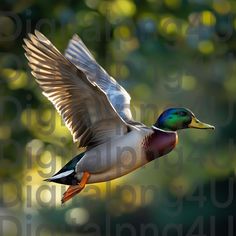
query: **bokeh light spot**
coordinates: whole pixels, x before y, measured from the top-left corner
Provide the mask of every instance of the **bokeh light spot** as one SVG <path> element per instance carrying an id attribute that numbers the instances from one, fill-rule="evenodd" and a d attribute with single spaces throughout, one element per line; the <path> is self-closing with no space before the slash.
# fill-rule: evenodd
<path id="1" fill-rule="evenodd" d="M 84 208 L 74 208 L 69 210 L 68 210 L 65 215 L 65 219 L 67 223 L 67 224 L 72 225 L 83 225 L 88 222 L 89 218 L 89 214 L 88 211 Z"/>
<path id="2" fill-rule="evenodd" d="M 129 28 L 126 26 L 119 26 L 121 27 L 117 27 L 114 32 L 115 36 L 116 37 L 124 39 L 127 39 L 131 37 L 131 33 Z"/>
<path id="3" fill-rule="evenodd" d="M 100 0 L 85 0 L 86 5 L 91 8 L 93 9 L 97 8 L 100 2 Z"/>
<path id="4" fill-rule="evenodd" d="M 186 195 L 190 188 L 190 185 L 186 177 L 182 176 L 177 176 L 179 177 L 174 178 L 171 183 L 170 186 L 170 192 L 176 196 L 179 197 L 184 197 L 182 196 Z"/>
<path id="5" fill-rule="evenodd" d="M 12 90 L 23 88 L 27 85 L 27 76 L 26 72 L 6 68 L 1 71 L 1 74 L 6 78 L 10 89 L 14 89 Z"/>
<path id="6" fill-rule="evenodd" d="M 206 54 L 210 54 L 214 52 L 214 45 L 211 41 L 207 40 L 202 40 L 204 41 L 200 41 L 198 45 L 198 48 L 201 53 Z"/>
<path id="7" fill-rule="evenodd" d="M 165 5 L 172 9 L 176 9 L 180 7 L 181 5 L 182 0 L 165 0 L 164 3 L 165 1 Z"/>
<path id="8" fill-rule="evenodd" d="M 35 139 L 31 140 L 31 141 L 27 143 L 26 148 L 27 151 L 30 156 L 35 156 L 43 151 L 44 145 L 42 141 L 38 139 Z"/>
<path id="9" fill-rule="evenodd" d="M 0 31 L 1 39 L 0 43 L 4 38 L 8 40 L 12 38 L 12 39 L 14 38 L 15 24 L 13 20 L 9 17 L 5 16 L 0 16 Z"/>
<path id="10" fill-rule="evenodd" d="M 214 26 L 216 22 L 216 18 L 212 12 L 210 11 L 203 11 L 201 15 L 201 21 L 203 25 L 208 26 Z"/>
<path id="11" fill-rule="evenodd" d="M 196 80 L 193 76 L 189 75 L 183 75 L 182 80 L 182 88 L 185 90 L 193 90 L 196 86 Z"/>
<path id="12" fill-rule="evenodd" d="M 216 12 L 223 15 L 226 14 L 228 14 L 230 12 L 231 8 L 231 6 L 229 2 L 225 0 L 214 0 L 213 3 L 213 7 Z"/>
<path id="13" fill-rule="evenodd" d="M 236 92 L 235 94 L 236 89 L 236 85 L 235 80 L 236 82 L 236 78 L 235 76 L 231 76 L 231 77 L 227 79 L 224 83 L 224 87 L 227 91 L 229 95 L 231 95 L 235 100 L 236 96 Z"/>
<path id="14" fill-rule="evenodd" d="M 0 126 L 0 139 L 5 140 L 10 138 L 11 134 L 11 127 L 7 125 L 3 125 L 5 126 Z"/>

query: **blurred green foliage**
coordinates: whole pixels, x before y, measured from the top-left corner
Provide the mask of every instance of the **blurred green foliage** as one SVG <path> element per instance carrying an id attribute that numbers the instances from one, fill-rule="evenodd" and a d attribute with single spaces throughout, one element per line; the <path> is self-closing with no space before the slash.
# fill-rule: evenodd
<path id="1" fill-rule="evenodd" d="M 236 36 L 236 2 L 232 0 L 146 0 L 115 0 L 111 1 L 99 0 L 72 1 L 27 1 L 1 0 L 0 5 L 0 121 L 0 138 L 1 142 L 0 167 L 1 184 L 0 207 L 2 215 L 15 216 L 19 224 L 17 229 L 8 224 L 4 228 L 6 235 L 12 235 L 21 228 L 23 236 L 29 231 L 29 235 L 41 226 L 38 235 L 72 235 L 187 235 L 207 235 L 215 229 L 217 235 L 225 235 L 228 231 L 228 222 L 235 219 L 235 171 L 236 165 L 235 152 L 236 48 L 235 40 Z M 65 187 L 42 183 L 43 179 L 50 176 L 78 152 L 69 133 L 52 105 L 42 95 L 29 70 L 22 46 L 23 38 L 35 29 L 40 30 L 63 52 L 74 32 L 80 36 L 102 66 L 125 87 L 132 97 L 132 109 L 134 118 L 150 125 L 154 123 L 159 113 L 168 106 L 187 106 L 202 120 L 216 126 L 215 132 L 189 130 L 180 132 L 178 148 L 166 157 L 157 160 L 141 169 L 110 183 L 90 187 L 64 207 L 60 207 L 60 199 Z M 97 198 L 94 193 L 96 189 L 102 192 Z M 130 224 L 132 228 L 125 229 L 125 224 Z M 153 192 L 148 186 L 156 187 Z M 141 191 L 148 189 L 143 196 Z M 145 231 L 146 225 L 152 226 Z M 133 187 L 131 191 L 127 186 Z M 31 229 L 26 228 L 31 224 Z"/>

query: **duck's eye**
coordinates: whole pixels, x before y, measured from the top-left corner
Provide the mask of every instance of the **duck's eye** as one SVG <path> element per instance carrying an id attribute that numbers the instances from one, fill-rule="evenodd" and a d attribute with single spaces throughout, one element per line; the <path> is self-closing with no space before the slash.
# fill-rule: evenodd
<path id="1" fill-rule="evenodd" d="M 180 111 L 179 113 L 178 111 L 178 115 L 182 116 L 186 116 L 187 114 L 188 113 L 184 111 Z"/>

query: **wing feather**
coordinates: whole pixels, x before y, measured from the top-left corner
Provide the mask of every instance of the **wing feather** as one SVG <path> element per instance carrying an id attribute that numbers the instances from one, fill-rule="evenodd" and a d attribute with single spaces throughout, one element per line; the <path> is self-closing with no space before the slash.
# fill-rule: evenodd
<path id="1" fill-rule="evenodd" d="M 85 45 L 79 37 L 78 35 L 74 35 L 72 39 L 71 39 L 65 52 L 65 57 L 67 58 L 81 70 L 85 73 L 90 80 L 95 82 L 107 95 L 109 99 L 113 106 L 119 114 L 124 120 L 128 122 L 132 119 L 132 115 L 130 109 L 130 100 L 131 100 L 130 96 L 124 88 L 116 82 L 116 80 L 107 73 L 96 61 Z"/>
<path id="2" fill-rule="evenodd" d="M 95 81 L 90 81 L 84 72 L 77 67 L 70 61 L 64 57 L 46 37 L 37 31 L 35 31 L 35 35 L 29 33 L 29 39 L 24 39 L 25 45 L 23 45 L 26 52 L 26 57 L 29 61 L 29 65 L 32 70 L 32 74 L 42 89 L 44 94 L 53 104 L 64 120 L 73 137 L 74 142 L 80 141 L 80 147 L 90 147 L 104 142 L 109 138 L 111 138 L 117 135 L 117 127 L 123 133 L 127 132 L 127 125 L 123 118 L 118 114 L 101 88 L 97 85 Z M 105 120 L 108 125 L 103 125 Z M 88 56 L 89 52 L 85 51 Z"/>

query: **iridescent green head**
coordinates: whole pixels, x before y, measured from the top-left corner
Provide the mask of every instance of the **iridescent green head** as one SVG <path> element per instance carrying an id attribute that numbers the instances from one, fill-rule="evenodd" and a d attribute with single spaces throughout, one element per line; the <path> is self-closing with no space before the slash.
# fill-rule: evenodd
<path id="1" fill-rule="evenodd" d="M 181 129 L 189 128 L 206 129 L 214 129 L 214 126 L 204 123 L 199 121 L 191 111 L 185 108 L 170 108 L 166 110 L 159 116 L 159 117 L 154 126 L 155 127 L 165 130 L 174 131 Z"/>

